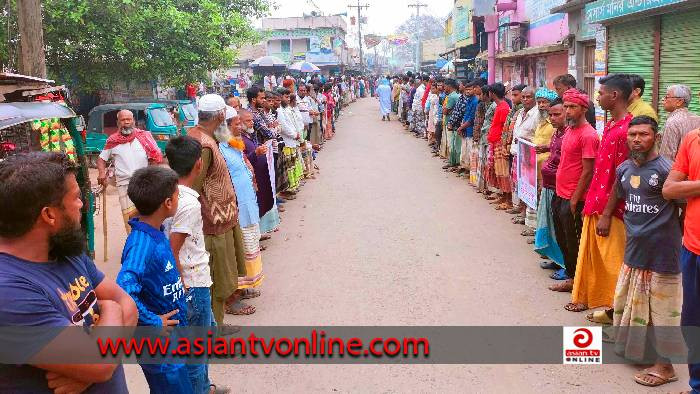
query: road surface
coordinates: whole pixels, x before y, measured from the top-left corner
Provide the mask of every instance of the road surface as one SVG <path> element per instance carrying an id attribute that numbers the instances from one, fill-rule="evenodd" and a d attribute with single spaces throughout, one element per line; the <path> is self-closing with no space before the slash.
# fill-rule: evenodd
<path id="1" fill-rule="evenodd" d="M 584 314 L 568 312 L 562 308 L 571 296 L 546 290 L 552 281 L 538 265 L 540 260 L 519 234 L 523 227 L 510 224 L 510 215 L 496 211 L 466 184 L 466 180 L 441 171 L 442 162 L 431 156 L 424 140 L 414 138 L 395 121 L 381 122 L 376 99 L 364 98 L 347 108 L 337 125 L 337 136 L 325 145 L 316 162 L 321 170 L 317 180 L 308 181 L 296 200 L 287 203 L 280 232 L 275 233 L 262 257 L 266 276 L 261 297 L 252 300 L 258 311 L 250 317 L 226 316 L 229 323 L 241 325 L 433 325 L 568 326 L 587 325 Z M 463 392 L 467 391 L 512 392 L 643 392 L 647 389 L 633 382 L 634 366 L 615 365 L 587 366 L 537 365 L 213 365 L 209 371 L 214 382 L 230 386 L 237 392 L 281 391 L 286 392 Z M 97 262 L 112 278 L 117 274 L 124 233 L 114 188 L 109 196 L 109 263 L 102 262 L 101 218 L 96 218 L 98 241 Z M 148 392 L 138 366 L 126 366 L 130 392 Z M 686 366 L 676 366 L 679 382 L 663 386 L 662 392 L 682 391 L 688 388 Z"/>

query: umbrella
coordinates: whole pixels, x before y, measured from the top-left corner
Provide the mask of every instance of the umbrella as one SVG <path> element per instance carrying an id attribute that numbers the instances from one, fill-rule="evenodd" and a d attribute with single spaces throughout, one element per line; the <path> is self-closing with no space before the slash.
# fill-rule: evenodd
<path id="1" fill-rule="evenodd" d="M 294 63 L 290 66 L 289 65 L 289 70 L 292 70 L 304 73 L 320 72 L 321 70 L 314 64 L 310 62 L 304 61 L 301 61 Z"/>
<path id="2" fill-rule="evenodd" d="M 286 63 L 278 57 L 272 56 L 264 56 L 257 59 L 250 64 L 251 67 L 285 67 Z"/>
<path id="3" fill-rule="evenodd" d="M 455 70 L 453 61 L 451 60 L 450 60 L 439 70 L 442 72 L 452 72 Z"/>

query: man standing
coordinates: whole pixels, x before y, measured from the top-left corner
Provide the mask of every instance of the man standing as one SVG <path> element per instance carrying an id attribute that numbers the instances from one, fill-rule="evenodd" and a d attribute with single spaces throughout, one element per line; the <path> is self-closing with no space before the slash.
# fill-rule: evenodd
<path id="1" fill-rule="evenodd" d="M 696 330 L 700 323 L 700 187 L 700 128 L 688 133 L 681 143 L 671 171 L 663 187 L 663 195 L 666 200 L 688 200 L 685 215 L 681 257 L 681 266 L 683 298 L 681 316 L 681 326 Z M 694 393 L 700 391 L 700 363 L 696 363 L 700 352 L 700 342 L 697 337 L 697 330 L 686 334 L 686 343 L 688 347 L 689 363 L 690 386 Z"/>
<path id="2" fill-rule="evenodd" d="M 416 88 L 413 97 L 412 104 L 413 118 L 409 130 L 413 132 L 416 137 L 421 137 L 425 131 L 424 127 L 425 119 L 423 107 L 421 103 L 424 92 L 425 93 L 427 76 L 419 76 L 416 80 Z"/>
<path id="3" fill-rule="evenodd" d="M 472 154 L 474 127 L 477 107 L 479 102 L 478 98 L 474 93 L 475 82 L 471 80 L 465 88 L 466 104 L 460 127 L 458 128 L 457 133 L 463 137 L 462 141 L 460 157 L 460 165 L 467 173 L 467 180 L 469 180 L 471 167 L 470 162 Z"/>
<path id="4" fill-rule="evenodd" d="M 307 139 L 308 141 L 310 138 L 310 126 L 312 122 L 312 117 L 318 115 L 317 111 L 313 110 L 312 102 L 311 98 L 307 94 L 307 88 L 305 84 L 300 84 L 297 90 L 297 106 L 302 116 L 302 120 L 306 131 Z"/>
<path id="5" fill-rule="evenodd" d="M 700 127 L 700 117 L 689 112 L 688 107 L 692 97 L 690 88 L 685 85 L 672 85 L 667 88 L 667 93 L 663 100 L 664 109 L 669 113 L 661 140 L 659 153 L 673 162 L 675 158 L 678 148 L 682 140 L 688 132 L 696 128 Z"/>
<path id="6" fill-rule="evenodd" d="M 573 287 L 573 279 L 575 275 L 581 237 L 582 222 L 581 213 L 583 209 L 584 200 L 592 178 L 594 165 L 599 143 L 597 132 L 586 120 L 586 113 L 589 103 L 589 97 L 575 89 L 570 89 L 564 93 L 563 100 L 567 126 L 563 140 L 561 158 L 556 175 L 556 194 L 552 200 L 552 207 L 556 240 L 563 254 L 566 273 L 569 278 L 563 282 L 549 287 L 551 291 L 570 292 Z"/>
<path id="7" fill-rule="evenodd" d="M 446 131 L 443 136 L 443 144 L 445 148 L 442 152 L 448 160 L 448 164 L 442 167 L 446 169 L 457 166 L 459 156 L 458 152 L 456 156 L 456 160 L 452 160 L 455 156 L 454 151 L 455 148 L 454 143 L 454 130 L 451 124 L 451 115 L 459 99 L 458 86 L 457 81 L 450 79 L 446 81 L 445 86 L 447 94 L 446 101 L 443 110 L 443 114 Z"/>
<path id="8" fill-rule="evenodd" d="M 451 151 L 449 164 L 453 165 L 451 171 L 466 172 L 466 166 L 462 166 L 463 152 L 462 154 L 463 138 L 463 133 L 459 131 L 466 109 L 468 99 L 466 91 L 466 84 L 464 80 L 459 80 L 458 85 L 458 89 L 459 97 L 455 106 L 451 112 L 448 124 L 452 131 L 452 142 L 450 146 Z"/>
<path id="9" fill-rule="evenodd" d="M 643 96 L 645 88 L 645 80 L 640 76 L 636 74 L 623 74 L 623 76 L 628 79 L 632 86 L 632 91 L 629 97 L 627 111 L 634 116 L 646 115 L 658 121 L 658 116 L 653 108 L 641 98 Z"/>
<path id="10" fill-rule="evenodd" d="M 598 101 L 600 106 L 611 113 L 612 119 L 606 124 L 595 161 L 594 171 L 589 191 L 585 199 L 583 224 L 580 249 L 575 273 L 571 304 L 566 304 L 565 309 L 574 312 L 603 306 L 612 307 L 615 288 L 620 267 L 624 259 L 625 231 L 622 219 L 625 207 L 624 201 L 620 201 L 613 212 L 614 218 L 601 217 L 613 188 L 616 168 L 628 158 L 627 129 L 633 117 L 627 110 L 627 99 L 631 93 L 632 87 L 628 79 L 620 75 L 610 75 L 601 79 Z M 604 231 L 608 233 L 608 237 L 602 237 L 598 234 Z"/>
<path id="11" fill-rule="evenodd" d="M 633 379 L 640 384 L 654 387 L 677 380 L 674 369 L 668 358 L 681 352 L 684 348 L 679 336 L 658 330 L 673 330 L 680 325 L 681 299 L 681 278 L 679 265 L 682 233 L 677 202 L 664 199 L 661 189 L 671 170 L 672 163 L 657 153 L 658 127 L 656 121 L 645 115 L 633 118 L 629 125 L 627 140 L 630 158 L 617 167 L 614 188 L 599 221 L 610 221 L 619 202 L 625 202 L 624 220 L 626 235 L 624 262 L 619 272 L 614 298 L 615 351 L 629 360 L 641 363 L 652 358 L 655 362 L 653 366 L 636 374 Z M 608 236 L 608 226 L 600 226 L 598 233 L 603 237 Z M 647 326 L 660 328 L 647 330 Z"/>
<path id="12" fill-rule="evenodd" d="M 554 80 L 554 84 L 555 90 L 559 96 L 559 97 L 563 99 L 563 94 L 568 90 L 573 88 L 576 89 L 577 87 L 577 82 L 574 76 L 570 74 L 558 75 Z M 595 110 L 593 102 L 589 98 L 589 103 L 588 108 L 586 114 L 586 119 L 592 127 L 596 128 L 596 121 Z M 591 92 L 585 92 L 587 94 Z"/>
<path id="13" fill-rule="evenodd" d="M 510 111 L 510 107 L 505 100 L 505 86 L 500 83 L 496 83 L 490 86 L 490 96 L 492 101 L 497 104 L 491 125 L 489 129 L 487 139 L 489 147 L 489 157 L 487 167 L 486 179 L 490 187 L 501 192 L 500 198 L 494 201 L 498 209 L 502 210 L 507 209 L 505 202 L 511 200 L 510 191 L 510 180 L 507 174 L 507 164 L 508 160 L 505 152 L 503 148 L 502 135 L 508 115 Z"/>
<path id="14" fill-rule="evenodd" d="M 188 135 L 202 143 L 202 169 L 192 188 L 199 194 L 202 207 L 203 228 L 206 249 L 210 256 L 210 266 L 213 283 L 212 288 L 212 308 L 217 325 L 223 325 L 224 314 L 227 300 L 237 291 L 238 261 L 244 261 L 243 252 L 235 249 L 235 233 L 234 228 L 238 227 L 238 213 L 235 193 L 225 161 L 214 138 L 214 132 L 226 133 L 228 129 L 225 123 L 225 103 L 222 97 L 213 93 L 201 97 L 199 105 L 199 124 L 188 130 Z M 250 306 L 246 311 L 250 312 Z"/>
<path id="15" fill-rule="evenodd" d="M 508 177 L 511 184 L 510 188 L 511 194 L 511 201 L 506 201 L 507 211 L 508 213 L 512 213 L 515 205 L 519 204 L 519 200 L 517 196 L 516 189 L 513 183 L 512 174 L 513 156 L 511 153 L 511 146 L 513 139 L 513 133 L 516 121 L 521 114 L 523 106 L 522 101 L 522 92 L 526 85 L 520 84 L 513 87 L 511 91 L 511 97 L 512 107 L 507 118 L 502 135 L 502 141 L 504 153 L 508 160 Z M 519 209 L 516 213 L 519 213 Z"/>
<path id="16" fill-rule="evenodd" d="M 377 89 L 377 93 L 379 104 L 380 109 L 380 113 L 382 116 L 382 120 L 390 121 L 391 103 L 391 90 L 388 79 L 382 78 Z"/>
<path id="17" fill-rule="evenodd" d="M 0 218 L 0 263 L 3 267 L 0 276 L 0 316 L 3 326 L 82 327 L 84 331 L 73 331 L 77 335 L 84 335 L 84 346 L 94 342 L 94 337 L 88 336 L 93 327 L 132 327 L 136 325 L 138 313 L 134 301 L 111 279 L 107 278 L 84 252 L 86 241 L 80 225 L 82 204 L 80 188 L 75 178 L 79 168 L 62 153 L 33 152 L 14 156 L 0 163 Z M 78 393 L 87 390 L 92 393 L 127 393 L 123 367 L 117 364 L 86 364 L 4 365 L 0 370 L 0 392 L 35 392 Z M 4 342 L 17 340 L 17 351 L 35 350 L 37 354 L 66 346 L 64 335 L 54 340 L 27 335 L 16 335 L 12 338 L 6 334 Z M 43 350 L 35 346 L 43 341 L 47 344 Z"/>
<path id="18" fill-rule="evenodd" d="M 117 113 L 117 122 L 118 132 L 112 134 L 107 140 L 104 148 L 97 159 L 98 182 L 105 189 L 107 185 L 106 164 L 108 160 L 113 159 L 117 187 L 122 214 L 127 234 L 130 232 L 129 219 L 137 214 L 134 204 L 127 195 L 127 190 L 130 179 L 135 171 L 146 166 L 150 163 L 158 164 L 162 161 L 162 153 L 157 145 L 150 132 L 135 128 L 133 113 L 128 110 L 122 110 Z"/>
<path id="19" fill-rule="evenodd" d="M 436 112 L 435 127 L 435 139 L 432 148 L 433 156 L 438 157 L 440 149 L 443 139 L 444 128 L 443 127 L 443 104 L 445 100 L 446 96 L 445 87 L 445 81 L 441 77 L 436 80 L 438 91 L 438 96 Z"/>
<path id="20" fill-rule="evenodd" d="M 539 110 L 536 104 L 535 95 L 535 91 L 530 87 L 524 87 L 521 92 L 521 100 L 524 107 L 516 117 L 512 135 L 512 142 L 510 146 L 510 153 L 513 158 L 511 167 L 512 191 L 513 196 L 517 197 L 518 193 L 517 185 L 518 185 L 517 171 L 518 165 L 519 139 L 529 136 L 533 136 L 539 122 Z M 512 210 L 507 212 L 518 215 L 512 221 L 517 224 L 525 224 L 525 204 L 520 201 L 519 198 L 512 198 L 512 202 L 514 206 Z"/>

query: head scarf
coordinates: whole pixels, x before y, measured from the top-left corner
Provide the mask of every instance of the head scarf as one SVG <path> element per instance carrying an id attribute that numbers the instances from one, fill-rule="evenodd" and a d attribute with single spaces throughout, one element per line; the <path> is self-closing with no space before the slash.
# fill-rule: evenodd
<path id="1" fill-rule="evenodd" d="M 543 87 L 538 89 L 535 95 L 536 100 L 537 99 L 542 98 L 547 100 L 551 102 L 551 101 L 555 100 L 558 96 L 556 92 L 552 90 Z"/>
<path id="2" fill-rule="evenodd" d="M 570 88 L 563 95 L 563 102 L 570 102 L 581 106 L 585 108 L 589 108 L 589 96 L 586 94 L 581 92 L 574 88 Z"/>

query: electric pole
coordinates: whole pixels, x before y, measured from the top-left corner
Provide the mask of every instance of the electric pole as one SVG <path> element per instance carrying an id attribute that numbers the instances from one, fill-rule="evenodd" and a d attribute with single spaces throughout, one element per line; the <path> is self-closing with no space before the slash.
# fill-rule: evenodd
<path id="1" fill-rule="evenodd" d="M 359 0 L 357 0 L 357 5 L 348 5 L 349 8 L 356 8 L 357 10 L 358 37 L 359 50 L 360 62 L 360 70 L 364 72 L 364 65 L 362 47 L 361 20 L 361 10 L 364 8 L 369 8 L 369 4 L 361 5 Z"/>
<path id="2" fill-rule="evenodd" d="M 415 59 L 416 63 L 416 72 L 420 73 L 420 31 L 417 27 L 416 32 L 416 55 Z M 415 2 L 417 3 L 407 5 L 410 7 L 415 7 L 416 11 L 416 19 L 417 23 L 420 23 L 419 19 L 420 13 L 420 7 L 427 7 L 425 3 Z"/>
<path id="3" fill-rule="evenodd" d="M 41 0 L 22 0 L 17 2 L 18 18 L 18 26 L 20 34 L 20 59 L 19 63 L 20 67 L 19 72 L 26 75 L 43 78 L 47 76 L 44 46 L 41 7 Z"/>

